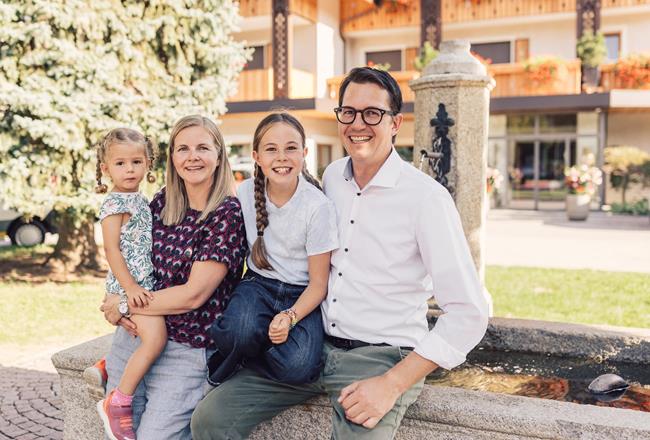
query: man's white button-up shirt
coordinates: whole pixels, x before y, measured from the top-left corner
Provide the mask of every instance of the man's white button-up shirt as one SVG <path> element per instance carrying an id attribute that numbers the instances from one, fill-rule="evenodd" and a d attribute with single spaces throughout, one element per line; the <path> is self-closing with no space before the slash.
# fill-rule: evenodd
<path id="1" fill-rule="evenodd" d="M 466 355 L 483 337 L 487 324 L 488 308 L 453 200 L 447 190 L 429 176 L 403 161 L 394 149 L 371 181 L 361 190 L 355 182 L 350 158 L 338 159 L 327 168 L 323 177 L 324 191 L 336 206 L 340 247 L 333 252 L 328 294 L 322 306 L 325 330 L 329 335 L 372 343 L 385 343 L 396 346 L 415 347 L 415 352 L 448 370 L 464 362 Z M 432 330 L 428 329 L 426 316 L 428 308 L 427 300 L 434 296 L 443 313 Z"/>

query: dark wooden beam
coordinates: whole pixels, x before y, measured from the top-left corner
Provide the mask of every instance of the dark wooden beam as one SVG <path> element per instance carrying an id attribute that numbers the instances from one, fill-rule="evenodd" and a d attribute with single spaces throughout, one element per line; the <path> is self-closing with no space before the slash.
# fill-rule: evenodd
<path id="1" fill-rule="evenodd" d="M 441 14 L 441 4 L 442 0 L 420 0 L 421 19 L 420 42 L 422 47 L 427 40 L 437 50 L 441 41 L 442 21 Z"/>
<path id="2" fill-rule="evenodd" d="M 577 0 L 576 6 L 577 18 L 576 35 L 578 39 L 586 32 L 596 33 L 600 30 L 601 16 L 601 0 Z"/>
<path id="3" fill-rule="evenodd" d="M 272 28 L 273 66 L 274 98 L 279 99 L 289 99 L 289 69 L 290 65 L 289 28 L 289 0 L 273 0 L 272 5 Z"/>

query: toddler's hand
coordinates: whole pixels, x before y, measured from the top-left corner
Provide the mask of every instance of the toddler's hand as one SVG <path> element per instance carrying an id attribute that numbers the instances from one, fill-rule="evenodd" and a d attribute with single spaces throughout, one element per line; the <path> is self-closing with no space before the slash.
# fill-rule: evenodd
<path id="1" fill-rule="evenodd" d="M 285 313 L 278 313 L 273 319 L 269 326 L 269 338 L 273 344 L 279 344 L 283 343 L 287 340 L 290 328 L 291 318 Z"/>
<path id="2" fill-rule="evenodd" d="M 154 299 L 153 294 L 149 291 L 145 289 L 138 286 L 136 289 L 130 289 L 126 290 L 126 294 L 129 302 L 129 306 L 136 307 L 144 307 L 148 306 L 149 302 Z"/>

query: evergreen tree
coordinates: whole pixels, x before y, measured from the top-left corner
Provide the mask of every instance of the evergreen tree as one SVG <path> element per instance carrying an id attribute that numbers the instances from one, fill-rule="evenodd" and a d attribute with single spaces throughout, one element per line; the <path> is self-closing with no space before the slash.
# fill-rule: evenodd
<path id="1" fill-rule="evenodd" d="M 95 193 L 95 145 L 105 130 L 120 126 L 135 128 L 166 143 L 170 128 L 177 118 L 190 113 L 200 113 L 216 117 L 225 112 L 225 100 L 234 90 L 236 79 L 248 56 L 246 49 L 230 37 L 237 21 L 238 5 L 232 0 L 14 0 L 0 3 L 0 196 L 7 206 L 27 214 L 35 214 L 50 205 L 56 211 L 59 240 L 49 263 L 67 271 L 98 267 L 97 250 L 93 237 L 93 225 L 99 198 Z"/>

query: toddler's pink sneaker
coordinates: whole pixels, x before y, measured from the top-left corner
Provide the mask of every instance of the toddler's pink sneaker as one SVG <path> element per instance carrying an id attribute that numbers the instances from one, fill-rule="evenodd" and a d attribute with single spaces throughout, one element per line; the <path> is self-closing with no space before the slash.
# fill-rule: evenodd
<path id="1" fill-rule="evenodd" d="M 131 405 L 121 406 L 110 403 L 115 390 L 112 390 L 106 398 L 97 403 L 97 409 L 101 419 L 104 424 L 105 432 L 109 439 L 114 440 L 135 440 L 136 438 L 133 428 L 133 418 Z"/>

